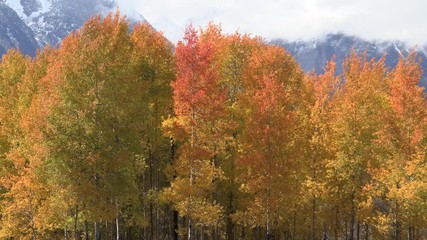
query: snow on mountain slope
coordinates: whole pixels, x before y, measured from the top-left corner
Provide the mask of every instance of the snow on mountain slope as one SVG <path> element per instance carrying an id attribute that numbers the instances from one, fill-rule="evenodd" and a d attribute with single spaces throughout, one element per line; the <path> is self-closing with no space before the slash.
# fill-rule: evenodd
<path id="1" fill-rule="evenodd" d="M 118 7 L 118 2 L 115 0 L 4 0 L 4 3 L 15 11 L 22 20 L 31 28 L 38 43 L 38 47 L 43 47 L 48 44 L 55 45 L 61 42 L 61 40 L 71 32 L 81 27 L 87 19 L 95 15 L 100 14 L 105 17 L 109 12 L 114 12 Z M 145 20 L 142 16 L 133 9 L 125 9 L 125 11 L 121 11 L 123 15 L 127 15 L 131 22 L 135 22 Z"/>
<path id="2" fill-rule="evenodd" d="M 46 12 L 50 10 L 51 9 L 51 5 L 52 5 L 50 1 L 48 0 L 39 0 L 40 4 L 41 4 L 41 8 L 40 12 Z"/>
<path id="3" fill-rule="evenodd" d="M 110 12 L 114 12 L 119 6 L 118 0 L 0 0 L 0 55 L 4 53 L 10 48 L 18 48 L 26 54 L 34 55 L 37 47 L 43 47 L 48 44 L 53 45 L 60 43 L 63 38 L 73 31 L 80 28 L 89 17 L 99 14 L 104 17 Z M 335 54 L 338 65 L 338 72 L 340 72 L 343 59 L 349 54 L 352 49 L 360 53 L 366 52 L 369 58 L 378 58 L 386 54 L 386 66 L 394 67 L 397 63 L 399 56 L 407 54 L 411 47 L 400 41 L 368 41 L 340 33 L 334 33 L 316 39 L 306 40 L 299 40 L 291 42 L 284 40 L 274 40 L 271 44 L 278 44 L 289 50 L 295 57 L 305 71 L 315 70 L 320 73 L 328 60 Z M 427 45 L 416 49 L 422 59 L 422 66 L 425 70 L 421 84 L 427 87 Z M 133 9 L 123 7 L 120 11 L 123 15 L 127 15 L 132 23 L 145 19 Z M 154 25 L 162 25 L 163 29 L 173 28 L 178 29 L 167 19 L 162 19 Z M 177 36 L 181 34 L 176 32 Z"/>
<path id="4" fill-rule="evenodd" d="M 337 63 L 337 72 L 342 72 L 341 65 L 345 57 L 349 55 L 352 49 L 359 53 L 363 53 L 366 51 L 368 58 L 380 58 L 384 55 L 386 55 L 386 65 L 393 68 L 397 63 L 400 56 L 405 55 L 414 47 L 410 46 L 400 41 L 381 41 L 379 40 L 369 41 L 353 36 L 346 35 L 341 33 L 335 33 L 333 34 L 328 34 L 322 38 L 307 40 L 299 40 L 292 42 L 280 39 L 272 41 L 272 44 L 280 45 L 288 50 L 297 60 L 305 71 L 310 71 L 314 70 L 318 73 L 321 73 L 327 61 L 328 61 L 335 55 Z M 417 47 L 416 50 L 422 60 L 421 64 L 424 70 L 425 69 L 421 85 L 427 86 L 427 53 L 427 46 L 422 47 Z"/>
<path id="5" fill-rule="evenodd" d="M 32 31 L 22 20 L 15 11 L 0 1 L 0 56 L 5 53 L 11 48 L 19 48 L 22 53 L 34 56 L 38 45 L 35 39 Z"/>
<path id="6" fill-rule="evenodd" d="M 14 10 L 21 19 L 24 18 L 24 11 L 23 7 L 20 2 L 19 0 L 5 0 L 5 4 L 7 5 Z"/>

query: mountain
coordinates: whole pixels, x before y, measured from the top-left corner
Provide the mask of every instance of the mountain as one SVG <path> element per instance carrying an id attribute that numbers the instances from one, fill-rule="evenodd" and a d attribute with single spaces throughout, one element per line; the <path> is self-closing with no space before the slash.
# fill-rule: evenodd
<path id="1" fill-rule="evenodd" d="M 366 51 L 368 58 L 373 58 L 380 59 L 385 53 L 386 57 L 385 63 L 388 67 L 392 67 L 396 66 L 400 55 L 406 55 L 413 48 L 400 41 L 368 41 L 354 36 L 350 36 L 342 33 L 335 33 L 333 34 L 327 34 L 325 37 L 308 40 L 287 41 L 280 39 L 274 40 L 270 43 L 277 45 L 280 45 L 289 51 L 301 65 L 304 70 L 308 72 L 313 70 L 317 73 L 322 73 L 326 62 L 328 61 L 335 55 L 337 63 L 338 73 L 342 72 L 341 65 L 345 57 L 349 55 L 352 49 L 359 53 L 363 53 Z M 415 48 L 422 60 L 422 66 L 425 70 L 420 85 L 427 86 L 427 46 Z"/>
<path id="2" fill-rule="evenodd" d="M 0 0 L 0 56 L 7 52 L 8 49 L 13 48 L 18 48 L 25 54 L 34 56 L 38 45 L 35 39 L 33 32 L 18 15 L 14 10 L 2 2 Z"/>
<path id="3" fill-rule="evenodd" d="M 55 45 L 71 32 L 81 27 L 86 19 L 94 15 L 100 14 L 103 16 L 117 9 L 119 0 L 0 0 L 0 56 L 10 48 L 18 48 L 25 54 L 34 56 L 37 48 L 42 48 L 48 44 Z M 399 56 L 407 54 L 411 48 L 402 41 L 368 41 L 354 36 L 350 36 L 342 33 L 333 33 L 323 37 L 309 40 L 288 41 L 280 39 L 274 40 L 270 43 L 284 47 L 295 57 L 305 71 L 315 70 L 317 73 L 321 73 L 326 63 L 335 55 L 338 63 L 338 74 L 342 71 L 341 66 L 342 62 L 352 49 L 360 53 L 366 52 L 369 58 L 379 58 L 386 54 L 386 65 L 393 68 L 397 63 Z M 421 85 L 427 86 L 427 46 L 415 48 L 422 60 L 422 67 L 425 69 Z M 133 9 L 122 13 L 128 16 L 131 22 L 141 21 L 145 19 Z"/>
<path id="4" fill-rule="evenodd" d="M 17 40 L 10 44 L 0 44 L 0 47 L 4 45 L 3 49 L 14 48 L 18 48 L 25 53 L 33 56 L 37 47 L 42 48 L 48 44 L 53 46 L 61 42 L 63 38 L 73 31 L 80 28 L 89 17 L 99 14 L 104 17 L 110 12 L 114 12 L 118 7 L 118 2 L 115 0 L 19 0 L 0 0 L 0 4 L 6 11 L 9 15 L 1 19 L 0 34 L 8 34 L 10 29 L 14 29 L 12 24 L 20 24 L 18 29 L 26 29 L 16 33 L 12 38 Z M 130 22 L 142 21 L 144 18 L 135 11 L 123 12 L 123 14 L 129 16 Z M 8 23 L 12 27 L 4 27 L 4 22 Z M 0 42 L 6 42 L 1 37 Z M 0 48 L 0 55 L 2 53 Z"/>

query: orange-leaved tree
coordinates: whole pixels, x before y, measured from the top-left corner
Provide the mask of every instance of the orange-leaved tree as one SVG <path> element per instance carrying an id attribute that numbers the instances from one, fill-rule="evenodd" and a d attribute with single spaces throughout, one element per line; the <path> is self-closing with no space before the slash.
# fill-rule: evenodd
<path id="1" fill-rule="evenodd" d="M 295 196 L 299 190 L 295 174 L 298 165 L 295 142 L 298 134 L 297 113 L 299 107 L 298 97 L 303 89 L 303 75 L 302 71 L 294 59 L 285 51 L 278 47 L 264 44 L 252 53 L 248 68 L 244 71 L 243 90 L 238 105 L 243 121 L 242 132 L 239 138 L 239 151 L 237 163 L 239 174 L 238 179 L 241 191 L 247 194 L 250 200 L 244 209 L 237 212 L 234 217 L 237 222 L 249 228 L 263 228 L 268 239 L 275 231 L 286 224 L 296 203 L 291 195 Z"/>
<path id="2" fill-rule="evenodd" d="M 220 119 L 225 107 L 225 92 L 219 84 L 218 71 L 214 61 L 215 45 L 210 41 L 203 41 L 199 33 L 191 25 L 185 30 L 184 42 L 179 42 L 176 48 L 177 78 L 172 84 L 174 96 L 174 105 L 175 117 L 169 119 L 164 122 L 164 128 L 166 132 L 181 143 L 178 152 L 179 156 L 174 163 L 175 176 L 170 187 L 165 190 L 165 197 L 171 200 L 180 215 L 188 220 L 187 225 L 188 231 L 187 235 L 188 239 L 194 239 L 196 225 L 200 227 L 203 235 L 203 227 L 216 226 L 221 223 L 223 208 L 211 199 L 212 194 L 216 191 L 216 180 L 221 179 L 223 174 L 216 164 L 216 140 L 220 134 L 221 123 Z"/>
<path id="3" fill-rule="evenodd" d="M 387 79 L 388 89 L 388 100 L 389 108 L 384 111 L 381 119 L 384 123 L 379 130 L 379 136 L 378 143 L 385 153 L 380 156 L 380 164 L 375 173 L 377 196 L 383 203 L 376 209 L 379 215 L 377 226 L 383 235 L 393 236 L 393 239 L 401 239 L 405 231 L 409 239 L 415 239 L 415 228 L 426 228 L 426 195 L 427 191 L 426 184 L 426 158 L 427 134 L 426 129 L 427 105 L 423 90 L 418 84 L 422 76 L 422 70 L 416 53 L 412 52 L 406 57 L 401 57 L 397 65 L 390 73 Z"/>

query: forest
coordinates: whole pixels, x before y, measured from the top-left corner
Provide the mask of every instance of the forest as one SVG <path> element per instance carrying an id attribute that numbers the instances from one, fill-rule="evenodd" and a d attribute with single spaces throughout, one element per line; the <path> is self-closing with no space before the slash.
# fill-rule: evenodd
<path id="1" fill-rule="evenodd" d="M 304 73 L 294 58 L 283 48 L 269 44 L 263 38 L 240 33 L 224 34 L 220 26 L 212 23 L 203 28 L 187 27 L 181 41 L 175 46 L 146 22 L 133 25 L 118 12 L 103 18 L 97 16 L 88 20 L 82 28 L 66 37 L 60 45 L 39 50 L 35 58 L 22 55 L 18 50 L 9 50 L 0 62 L 0 240 L 32 239 L 117 240 L 145 239 L 232 240 L 245 239 L 324 240 L 328 239 L 363 240 L 399 239 L 418 240 L 427 239 L 427 99 L 423 88 L 418 85 L 422 74 L 418 56 L 414 52 L 401 57 L 395 68 L 387 68 L 383 59 L 368 59 L 365 55 L 350 51 L 342 66 L 343 72 L 337 74 L 337 64 L 333 58 L 327 63 L 322 74 Z"/>

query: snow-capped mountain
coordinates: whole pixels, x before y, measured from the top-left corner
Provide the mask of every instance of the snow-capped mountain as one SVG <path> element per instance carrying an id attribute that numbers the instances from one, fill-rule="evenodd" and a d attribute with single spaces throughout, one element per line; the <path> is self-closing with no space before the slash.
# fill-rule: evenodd
<path id="1" fill-rule="evenodd" d="M 338 72 L 342 72 L 341 65 L 345 57 L 349 55 L 352 49 L 359 53 L 366 52 L 369 58 L 380 58 L 386 53 L 386 66 L 393 67 L 396 65 L 401 54 L 406 55 L 414 46 L 409 46 L 403 42 L 399 41 L 381 41 L 377 40 L 373 41 L 369 41 L 353 36 L 346 35 L 342 33 L 335 33 L 333 34 L 329 34 L 321 38 L 306 40 L 289 41 L 283 40 L 275 40 L 271 42 L 284 47 L 295 57 L 305 71 L 310 71 L 314 70 L 318 73 L 321 73 L 327 61 L 328 61 L 335 55 L 336 57 Z M 427 46 L 415 48 L 422 60 L 422 67 L 425 69 L 421 85 L 427 86 Z"/>
<path id="2" fill-rule="evenodd" d="M 18 48 L 25 54 L 34 56 L 37 48 L 46 46 L 47 44 L 55 45 L 71 32 L 81 27 L 86 19 L 97 14 L 105 15 L 117 9 L 119 0 L 0 0 L 0 56 L 10 48 Z M 292 41 L 276 40 L 270 42 L 284 47 L 294 55 L 305 71 L 315 70 L 319 74 L 327 62 L 334 54 L 338 63 L 338 72 L 341 72 L 341 64 L 343 60 L 353 49 L 360 53 L 366 51 L 369 58 L 379 58 L 386 54 L 386 64 L 391 67 L 395 66 L 401 54 L 405 55 L 413 47 L 399 41 L 368 41 L 360 38 L 339 33 L 333 33 L 317 39 Z M 427 45 L 415 48 L 422 60 L 422 67 L 425 69 L 421 85 L 427 86 Z M 127 15 L 131 22 L 141 21 L 145 19 L 134 10 L 121 9 L 122 14 Z"/>
<path id="3" fill-rule="evenodd" d="M 86 19 L 92 16 L 99 14 L 103 17 L 110 12 L 114 12 L 118 7 L 118 2 L 115 0 L 0 0 L 0 5 L 4 13 L 6 8 L 9 14 L 1 19 L 0 34 L 0 50 L 2 47 L 5 49 L 16 47 L 20 49 L 27 54 L 34 55 L 37 47 L 43 47 L 48 44 L 55 45 L 71 32 L 81 27 Z M 21 24 L 22 29 L 30 30 L 26 37 L 33 38 L 32 42 L 37 42 L 37 45 L 28 44 L 29 40 L 22 42 L 18 40 L 25 37 L 20 34 L 11 37 L 9 33 L 14 28 L 12 24 Z M 142 21 L 144 18 L 135 11 L 129 11 L 121 13 L 127 15 L 131 22 Z M 1 35 L 8 35 L 8 38 L 17 39 L 13 44 L 2 44 L 5 40 Z M 5 27 L 9 24 L 12 27 Z"/>
<path id="4" fill-rule="evenodd" d="M 35 54 L 38 45 L 35 39 L 32 31 L 21 19 L 15 11 L 0 1 L 0 56 L 7 52 L 8 49 L 13 48 L 19 48 L 24 54 L 33 55 Z"/>

